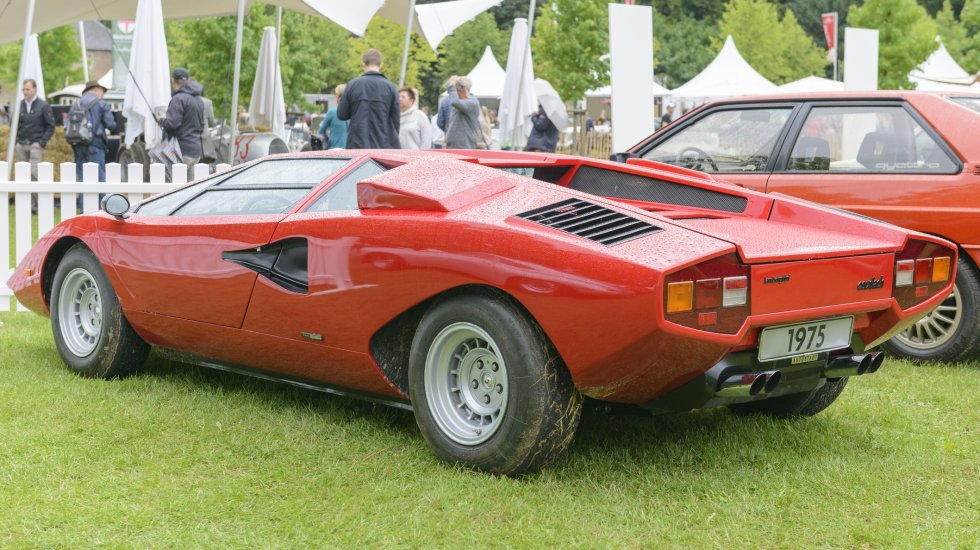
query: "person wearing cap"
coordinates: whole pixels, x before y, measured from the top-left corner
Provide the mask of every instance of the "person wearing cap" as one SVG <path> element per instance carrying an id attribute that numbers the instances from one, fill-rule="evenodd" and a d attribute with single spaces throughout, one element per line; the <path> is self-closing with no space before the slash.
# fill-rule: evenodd
<path id="1" fill-rule="evenodd" d="M 43 151 L 54 133 L 55 123 L 52 109 L 45 101 L 37 96 L 37 86 L 34 79 L 24 79 L 22 86 L 23 98 L 21 102 L 16 144 L 16 154 L 18 162 L 30 162 L 32 179 L 37 180 L 37 165 L 42 159 Z"/>
<path id="2" fill-rule="evenodd" d="M 85 84 L 82 96 L 78 101 L 78 108 L 86 111 L 88 120 L 91 124 L 93 137 L 91 143 L 72 145 L 76 170 L 76 181 L 82 182 L 83 178 L 83 164 L 87 162 L 97 163 L 99 182 L 105 182 L 105 171 L 107 143 L 106 132 L 116 130 L 116 121 L 109 106 L 103 99 L 107 89 L 96 81 L 90 81 Z"/>
<path id="3" fill-rule="evenodd" d="M 204 103 L 201 96 L 203 89 L 202 85 L 191 78 L 186 68 L 175 68 L 172 73 L 172 97 L 165 116 L 160 116 L 159 121 L 168 136 L 175 138 L 179 144 L 183 163 L 187 165 L 188 170 L 200 161 L 202 154 L 202 132 L 205 124 Z"/>

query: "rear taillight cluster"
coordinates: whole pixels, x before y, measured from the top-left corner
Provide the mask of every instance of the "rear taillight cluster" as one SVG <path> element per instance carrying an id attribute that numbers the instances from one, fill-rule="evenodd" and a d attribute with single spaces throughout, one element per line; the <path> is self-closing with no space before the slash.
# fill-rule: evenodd
<path id="1" fill-rule="evenodd" d="M 749 268 L 740 263 L 736 255 L 729 254 L 691 266 L 666 277 L 664 308 L 667 320 L 680 325 L 708 331 L 733 334 L 737 332 L 749 313 Z"/>
<path id="2" fill-rule="evenodd" d="M 955 252 L 939 244 L 917 240 L 909 240 L 903 250 L 896 255 L 895 274 L 895 283 L 893 289 L 893 295 L 903 309 L 916 305 L 946 287 L 952 277 Z"/>

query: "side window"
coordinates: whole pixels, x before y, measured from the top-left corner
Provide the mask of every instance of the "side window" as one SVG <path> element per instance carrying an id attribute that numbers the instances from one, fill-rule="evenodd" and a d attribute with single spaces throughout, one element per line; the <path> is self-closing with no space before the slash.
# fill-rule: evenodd
<path id="1" fill-rule="evenodd" d="M 643 155 L 643 158 L 708 172 L 753 172 L 764 171 L 774 151 L 776 142 L 792 111 L 791 107 L 712 111 L 676 133 Z"/>
<path id="2" fill-rule="evenodd" d="M 346 158 L 299 158 L 295 159 L 278 159 L 259 162 L 214 183 L 176 208 L 172 215 L 181 216 L 249 215 L 284 213 L 323 181 L 341 169 L 351 161 Z"/>
<path id="3" fill-rule="evenodd" d="M 357 183 L 362 180 L 385 172 L 387 169 L 374 161 L 368 160 L 348 174 L 329 188 L 307 208 L 306 212 L 346 211 L 358 209 L 357 196 Z"/>
<path id="4" fill-rule="evenodd" d="M 957 164 L 931 135 L 900 105 L 846 107 L 842 106 L 815 107 L 811 109 L 794 144 L 787 167 L 788 171 L 892 173 L 955 173 L 958 169 Z"/>

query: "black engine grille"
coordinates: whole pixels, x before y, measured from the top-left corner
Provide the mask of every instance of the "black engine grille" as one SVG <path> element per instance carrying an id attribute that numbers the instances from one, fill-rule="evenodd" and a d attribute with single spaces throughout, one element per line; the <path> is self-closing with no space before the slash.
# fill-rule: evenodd
<path id="1" fill-rule="evenodd" d="M 747 204 L 746 198 L 688 185 L 680 184 L 664 180 L 589 166 L 582 166 L 575 174 L 568 187 L 594 195 L 609 197 L 711 209 L 737 213 L 744 212 Z"/>
<path id="2" fill-rule="evenodd" d="M 662 228 L 586 201 L 573 198 L 515 215 L 518 217 L 608 246 L 616 245 L 660 231 Z"/>

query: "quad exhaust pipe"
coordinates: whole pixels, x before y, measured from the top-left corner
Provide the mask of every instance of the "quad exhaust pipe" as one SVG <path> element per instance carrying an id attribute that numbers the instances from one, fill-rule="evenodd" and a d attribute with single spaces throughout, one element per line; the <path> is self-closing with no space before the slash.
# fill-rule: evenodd
<path id="1" fill-rule="evenodd" d="M 768 393 L 774 390 L 779 383 L 782 376 L 779 371 L 773 370 L 772 371 L 756 372 L 732 375 L 722 380 L 716 393 L 717 396 L 728 397 L 749 397 L 757 395 L 761 393 Z"/>
<path id="2" fill-rule="evenodd" d="M 842 356 L 834 358 L 831 360 L 824 372 L 825 378 L 839 378 L 874 373 L 880 368 L 886 355 L 882 352 L 869 352 L 871 353 L 849 356 Z"/>

